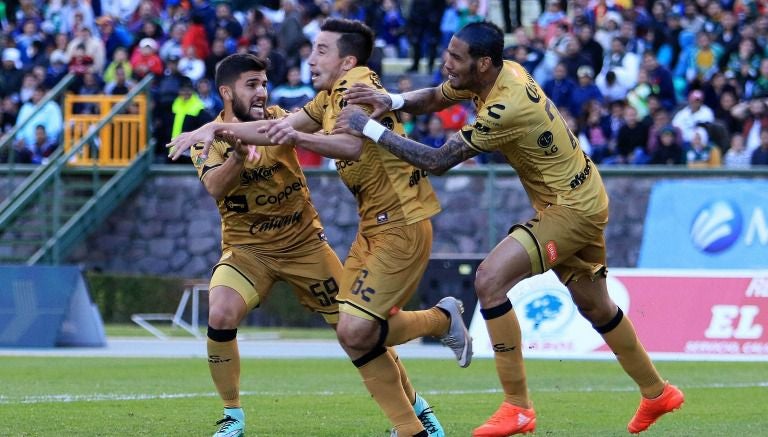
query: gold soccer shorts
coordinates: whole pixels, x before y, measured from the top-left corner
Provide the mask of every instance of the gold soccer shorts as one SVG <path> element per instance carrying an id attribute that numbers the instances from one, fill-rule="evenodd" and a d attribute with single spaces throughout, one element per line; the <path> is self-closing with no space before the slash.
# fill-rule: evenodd
<path id="1" fill-rule="evenodd" d="M 553 205 L 538 212 L 534 218 L 523 224 L 514 225 L 510 230 L 510 236 L 520 242 L 530 255 L 532 274 L 540 274 L 552 268 L 564 284 L 585 277 L 595 280 L 606 272 L 606 254 L 604 232 L 608 218 L 608 209 L 590 216 L 563 206 Z"/>
<path id="2" fill-rule="evenodd" d="M 388 319 L 393 308 L 402 308 L 410 299 L 416 290 L 428 264 L 432 243 L 432 226 L 429 218 L 413 224 L 384 230 L 374 235 L 366 236 L 359 233 L 352 245 L 344 266 L 338 299 L 341 305 L 340 310 L 363 318 L 384 320 Z"/>
<path id="3" fill-rule="evenodd" d="M 210 284 L 210 290 L 217 286 L 226 286 L 235 290 L 243 297 L 249 310 L 259 306 L 268 295 L 275 281 L 283 280 L 292 286 L 293 291 L 301 304 L 308 309 L 322 315 L 327 323 L 334 324 L 338 322 L 338 304 L 335 299 L 339 289 L 338 282 L 342 272 L 342 266 L 336 254 L 326 242 L 312 241 L 299 250 L 284 254 L 264 254 L 246 246 L 237 246 L 226 249 L 214 269 Z"/>

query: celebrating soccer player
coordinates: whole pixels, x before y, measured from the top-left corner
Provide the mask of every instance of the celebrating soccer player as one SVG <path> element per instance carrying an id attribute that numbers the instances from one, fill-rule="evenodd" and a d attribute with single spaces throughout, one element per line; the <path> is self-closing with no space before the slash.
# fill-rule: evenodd
<path id="1" fill-rule="evenodd" d="M 397 436 L 440 436 L 444 433 L 429 404 L 401 383 L 402 369 L 386 348 L 426 335 L 437 336 L 453 351 L 460 366 L 467 367 L 471 360 L 471 341 L 461 316 L 463 309 L 460 301 L 451 297 L 444 298 L 435 307 L 422 311 L 399 311 L 410 300 L 428 263 L 432 241 L 431 217 L 440 211 L 440 207 L 428 178 L 422 172 L 371 142 L 350 134 L 330 134 L 337 116 L 346 104 L 342 94 L 351 83 L 362 82 L 384 91 L 376 74 L 364 66 L 373 51 L 373 32 L 360 21 L 330 19 L 325 21 L 314 43 L 309 62 L 314 86 L 319 94 L 301 110 L 275 122 L 245 123 L 228 126 L 213 122 L 193 132 L 180 135 L 170 145 L 176 157 L 191 145 L 201 143 L 201 153 L 205 153 L 218 133 L 226 130 L 246 144 L 289 144 L 298 145 L 336 159 L 336 167 L 344 182 L 357 199 L 360 227 L 341 274 L 337 298 L 340 312 L 337 333 L 340 343 L 358 370 L 368 390 L 390 420 Z M 385 113 L 385 121 L 402 135 L 404 129 L 393 112 Z M 322 128 L 323 134 L 314 134 Z"/>
<path id="2" fill-rule="evenodd" d="M 444 56 L 447 80 L 439 86 L 390 96 L 361 85 L 351 85 L 345 95 L 348 105 L 339 118 L 337 132 L 355 132 L 375 141 L 385 150 L 430 173 L 441 174 L 456 165 L 483 152 L 500 151 L 518 174 L 535 210 L 535 216 L 525 223 L 513 225 L 508 236 L 493 249 L 477 270 L 475 288 L 494 350 L 497 371 L 504 393 L 504 401 L 487 422 L 474 430 L 474 437 L 500 437 L 533 431 L 536 426 L 536 415 L 529 397 L 522 355 L 520 326 L 506 292 L 523 279 L 552 269 L 567 288 L 580 312 L 602 336 L 627 374 L 636 382 L 642 395 L 640 405 L 627 427 L 632 434 L 644 431 L 661 416 L 680 407 L 684 401 L 683 392 L 661 378 L 639 340 L 629 319 L 608 295 L 606 283 L 606 257 L 604 233 L 608 218 L 608 198 L 597 167 L 581 149 L 578 142 L 555 107 L 529 73 L 516 62 L 502 60 L 504 37 L 500 29 L 490 22 L 468 24 L 453 36 Z M 374 115 L 400 109 L 412 113 L 435 112 L 469 98 L 476 104 L 477 119 L 474 124 L 465 126 L 440 148 L 435 149 L 408 139 L 388 129 L 385 123 L 379 123 L 354 104 L 374 105 Z"/>

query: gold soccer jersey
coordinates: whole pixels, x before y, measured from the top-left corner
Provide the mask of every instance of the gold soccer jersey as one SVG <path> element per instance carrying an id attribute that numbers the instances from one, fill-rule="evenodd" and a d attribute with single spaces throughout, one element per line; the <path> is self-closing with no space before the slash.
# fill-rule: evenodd
<path id="1" fill-rule="evenodd" d="M 240 176 L 240 183 L 216 203 L 222 218 L 222 245 L 224 250 L 231 246 L 248 245 L 255 251 L 264 246 L 264 251 L 271 253 L 287 252 L 311 239 L 320 241 L 325 239 L 317 212 L 311 202 L 308 187 L 294 148 L 289 146 L 259 146 L 260 156 L 256 162 L 246 162 Z M 202 145 L 192 146 L 191 157 L 201 179 L 205 178 L 209 171 L 223 164 L 232 151 L 232 146 L 222 141 L 214 141 L 204 162 L 201 157 Z M 275 106 L 267 109 L 267 118 L 279 118 L 287 114 L 280 108 Z M 216 121 L 223 121 L 220 115 Z"/>
<path id="2" fill-rule="evenodd" d="M 444 82 L 441 87 L 443 95 L 450 100 L 461 100 L 472 99 L 477 109 L 477 117 L 474 125 L 466 125 L 461 130 L 462 137 L 469 147 L 479 152 L 500 151 L 515 169 L 535 209 L 541 210 L 550 205 L 561 205 L 589 214 L 597 213 L 607 208 L 608 198 L 596 166 L 581 149 L 577 140 L 556 108 L 525 69 L 514 61 L 505 61 L 502 70 L 485 101 L 473 93 L 452 88 L 449 82 Z"/>
<path id="3" fill-rule="evenodd" d="M 363 235 L 370 235 L 385 229 L 406 224 L 412 224 L 432 216 L 440 211 L 439 203 L 425 172 L 414 167 L 369 140 L 365 140 L 360 161 L 336 160 L 336 167 L 342 179 L 358 201 L 358 212 L 361 220 L 360 231 Z M 322 125 L 323 131 L 327 134 L 333 129 L 338 115 L 346 104 L 342 94 L 351 84 L 363 83 L 384 91 L 377 74 L 366 67 L 356 67 L 349 71 L 332 86 L 332 92 L 322 91 L 304 107 L 304 111 L 314 120 Z M 387 112 L 381 119 L 382 124 L 400 135 L 404 135 L 404 129 L 395 112 Z"/>

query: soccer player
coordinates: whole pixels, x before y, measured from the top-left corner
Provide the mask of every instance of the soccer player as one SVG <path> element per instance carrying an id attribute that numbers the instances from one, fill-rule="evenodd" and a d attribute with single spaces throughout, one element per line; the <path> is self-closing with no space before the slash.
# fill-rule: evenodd
<path id="1" fill-rule="evenodd" d="M 257 307 L 267 296 L 274 282 L 280 279 L 290 284 L 302 304 L 310 310 L 319 313 L 334 329 L 338 321 L 338 304 L 335 299 L 343 266 L 327 242 L 317 213 L 311 201 L 305 178 L 293 147 L 266 147 L 244 146 L 240 140 L 214 141 L 206 159 L 201 157 L 203 147 L 193 147 L 191 153 L 193 162 L 204 185 L 217 202 L 222 220 L 222 257 L 214 268 L 209 288 L 208 362 L 212 378 L 224 404 L 224 417 L 216 424 L 220 426 L 215 436 L 240 436 L 244 433 L 245 419 L 239 396 L 240 362 L 236 339 L 238 325 L 249 311 Z M 276 106 L 267 108 L 267 86 L 266 64 L 252 54 L 234 54 L 221 61 L 216 70 L 216 84 L 225 108 L 216 120 L 226 124 L 283 117 L 287 112 Z M 426 405 L 426 401 L 415 392 L 393 348 L 388 348 L 388 353 L 397 365 L 403 390 L 417 403 Z M 440 426 L 433 413 L 424 415 L 425 423 Z"/>
<path id="2" fill-rule="evenodd" d="M 180 135 L 170 145 L 174 158 L 192 144 L 203 143 L 203 153 L 218 132 L 226 130 L 246 144 L 293 144 L 336 158 L 336 167 L 345 183 L 357 199 L 360 227 L 343 268 L 337 298 L 340 312 L 337 333 L 340 342 L 358 370 L 368 390 L 390 420 L 397 436 L 439 436 L 445 435 L 426 402 L 410 393 L 399 382 L 403 374 L 387 348 L 426 335 L 438 336 L 454 353 L 460 366 L 465 367 L 471 363 L 471 341 L 461 316 L 463 309 L 460 301 L 451 297 L 444 298 L 434 307 L 421 311 L 399 311 L 410 300 L 428 263 L 432 240 L 430 217 L 439 212 L 440 207 L 426 174 L 367 141 L 349 134 L 328 135 L 333 128 L 335 119 L 345 105 L 342 94 L 349 83 L 364 82 L 383 90 L 376 74 L 364 66 L 372 52 L 373 32 L 360 21 L 337 19 L 325 20 L 315 41 L 309 61 L 314 86 L 320 93 L 300 111 L 293 113 L 278 122 L 248 123 L 227 126 L 212 123 L 192 132 Z M 387 113 L 384 119 L 402 134 L 403 129 L 394 113 Z M 323 134 L 313 134 L 322 128 Z"/>
<path id="3" fill-rule="evenodd" d="M 522 355 L 520 326 L 506 292 L 525 278 L 553 269 L 569 290 L 578 309 L 611 348 L 623 368 L 639 387 L 642 402 L 627 427 L 632 434 L 644 431 L 661 416 L 680 407 L 684 401 L 683 392 L 661 378 L 639 340 L 629 319 L 608 295 L 606 283 L 606 260 L 604 232 L 608 217 L 608 198 L 597 167 L 582 150 L 555 107 L 527 71 L 515 62 L 502 60 L 503 34 L 497 26 L 486 22 L 468 24 L 453 36 L 444 56 L 447 81 L 436 87 L 389 96 L 363 86 L 353 85 L 346 94 L 348 106 L 339 118 L 337 132 L 356 132 L 376 141 L 386 150 L 428 172 L 438 174 L 480 153 L 496 151 L 502 152 L 518 174 L 535 210 L 535 216 L 526 222 L 512 226 L 509 235 L 496 246 L 478 268 L 475 281 L 476 291 L 494 350 L 497 371 L 504 393 L 504 401 L 487 422 L 474 430 L 475 437 L 505 436 L 534 431 L 537 416 L 529 398 Z M 375 107 L 374 114 L 397 109 L 413 113 L 435 112 L 468 98 L 476 104 L 477 121 L 465 126 L 440 148 L 435 149 L 400 136 L 374 120 L 353 104 L 369 104 Z"/>

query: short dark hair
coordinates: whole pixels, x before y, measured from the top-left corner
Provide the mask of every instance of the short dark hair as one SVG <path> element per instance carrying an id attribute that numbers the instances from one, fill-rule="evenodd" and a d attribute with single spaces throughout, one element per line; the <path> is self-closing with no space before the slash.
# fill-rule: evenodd
<path id="1" fill-rule="evenodd" d="M 245 53 L 237 53 L 228 56 L 219 62 L 216 67 L 215 78 L 215 84 L 217 88 L 224 85 L 229 86 L 233 85 L 235 81 L 239 78 L 242 73 L 249 71 L 267 71 L 267 64 L 253 54 Z"/>
<path id="2" fill-rule="evenodd" d="M 340 33 L 341 35 L 337 43 L 340 56 L 355 56 L 359 65 L 366 65 L 372 53 L 374 38 L 374 34 L 370 27 L 360 21 L 356 20 L 329 18 L 324 21 L 320 28 L 321 31 Z"/>
<path id="3" fill-rule="evenodd" d="M 503 63 L 504 37 L 504 33 L 498 26 L 493 23 L 485 21 L 469 23 L 458 31 L 454 36 L 468 44 L 470 56 L 474 59 L 482 57 L 490 57 L 493 65 L 496 67 L 501 67 Z"/>

